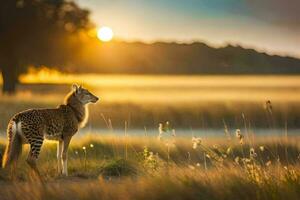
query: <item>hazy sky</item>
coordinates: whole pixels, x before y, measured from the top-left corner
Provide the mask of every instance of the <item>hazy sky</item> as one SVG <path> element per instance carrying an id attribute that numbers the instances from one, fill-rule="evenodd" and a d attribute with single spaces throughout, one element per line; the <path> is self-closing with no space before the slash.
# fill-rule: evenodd
<path id="1" fill-rule="evenodd" d="M 181 42 L 204 41 L 212 45 L 223 45 L 227 43 L 238 44 L 247 47 L 254 47 L 259 50 L 277 54 L 290 55 L 300 57 L 300 0 L 76 0 L 80 5 L 92 11 L 92 19 L 97 26 L 108 26 L 112 28 L 116 36 L 121 39 L 132 40 L 139 40 L 147 42 L 158 41 L 174 41 Z"/>

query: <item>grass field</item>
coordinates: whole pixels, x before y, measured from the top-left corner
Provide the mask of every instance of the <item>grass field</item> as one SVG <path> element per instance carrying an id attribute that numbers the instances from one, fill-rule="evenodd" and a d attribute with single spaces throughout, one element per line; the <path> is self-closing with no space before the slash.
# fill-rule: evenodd
<path id="1" fill-rule="evenodd" d="M 18 86 L 18 93 L 13 96 L 0 95 L 0 153 L 4 151 L 6 125 L 11 116 L 20 111 L 31 108 L 55 107 L 63 101 L 64 95 L 70 91 L 70 85 L 75 82 L 82 83 L 101 98 L 100 103 L 90 106 L 90 117 L 85 132 L 73 138 L 69 152 L 69 177 L 62 177 L 56 173 L 56 143 L 45 142 L 38 163 L 45 182 L 40 184 L 31 174 L 25 160 L 29 147 L 25 147 L 13 180 L 10 172 L 0 169 L 0 200 L 21 199 L 143 199 L 237 199 L 261 199 L 265 200 L 290 199 L 300 199 L 300 141 L 298 129 L 300 128 L 300 81 L 299 76 L 149 76 L 127 75 L 68 75 L 45 69 L 38 72 L 34 71 L 20 78 L 22 84 Z M 215 129 L 222 133 L 215 137 L 209 129 Z M 206 133 L 207 137 L 198 138 L 199 132 Z M 163 123 L 163 128 L 158 131 L 159 123 Z M 257 134 L 262 127 L 263 133 Z M 294 128 L 293 135 L 289 132 Z M 272 103 L 266 104 L 267 99 Z M 102 128 L 102 132 L 96 131 Z"/>
<path id="2" fill-rule="evenodd" d="M 178 138 L 170 132 L 162 132 L 160 141 L 155 137 L 133 137 L 124 135 L 123 137 L 109 136 L 102 136 L 92 134 L 73 139 L 69 154 L 69 177 L 60 177 L 56 171 L 56 144 L 48 143 L 43 147 L 39 165 L 45 181 L 45 185 L 39 183 L 29 174 L 29 169 L 24 160 L 28 149 L 26 148 L 20 161 L 16 175 L 18 180 L 12 182 L 9 178 L 9 172 L 1 170 L 0 193 L 1 199 L 172 199 L 285 199 L 300 199 L 299 137 L 287 138 L 272 137 L 268 138 L 255 137 L 242 132 L 243 140 L 233 135 L 215 139 L 195 138 Z M 0 148 L 4 148 L 3 142 Z"/>
<path id="3" fill-rule="evenodd" d="M 224 129 L 224 120 L 231 129 L 244 127 L 244 119 L 242 115 L 243 113 L 248 123 L 254 130 L 260 128 L 271 129 L 284 129 L 286 122 L 289 129 L 300 129 L 300 117 L 299 119 L 300 109 L 300 104 L 296 102 L 272 102 L 273 111 L 272 116 L 268 115 L 268 111 L 264 108 L 265 102 L 207 102 L 197 101 L 189 103 L 168 103 L 162 102 L 158 103 L 150 102 L 141 103 L 135 102 L 107 102 L 101 101 L 95 105 L 90 105 L 90 115 L 87 127 L 106 129 L 107 125 L 104 119 L 111 122 L 114 129 L 123 129 L 126 121 L 130 129 L 156 129 L 159 122 L 166 121 L 172 122 L 176 128 L 187 129 L 201 129 L 205 130 L 210 129 Z M 0 130 L 4 130 L 10 118 L 16 113 L 27 109 L 34 108 L 56 107 L 62 103 L 64 97 L 56 98 L 52 96 L 40 95 L 26 97 L 26 95 L 19 95 L 13 98 L 9 97 L 4 97 L 0 99 Z M 69 91 L 69 86 L 65 86 L 65 93 Z M 56 87 L 60 86 L 47 86 L 47 88 Z M 105 95 L 99 96 L 105 99 Z M 271 123 L 271 117 L 273 122 Z"/>

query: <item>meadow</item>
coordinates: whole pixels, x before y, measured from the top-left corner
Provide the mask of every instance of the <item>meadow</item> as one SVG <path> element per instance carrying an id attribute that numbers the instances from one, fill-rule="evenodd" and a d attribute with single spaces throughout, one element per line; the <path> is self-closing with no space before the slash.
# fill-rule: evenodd
<path id="1" fill-rule="evenodd" d="M 21 76 L 17 94 L 13 96 L 0 95 L 0 152 L 3 152 L 5 145 L 5 130 L 8 120 L 14 113 L 30 108 L 55 107 L 62 103 L 65 94 L 69 92 L 71 83 L 82 83 L 100 98 L 100 103 L 90 106 L 89 124 L 72 140 L 69 152 L 69 177 L 62 177 L 56 173 L 56 143 L 49 141 L 44 144 L 38 163 L 45 182 L 41 184 L 32 176 L 25 161 L 29 146 L 25 146 L 17 171 L 13 177 L 8 171 L 0 170 L 0 200 L 19 199 L 144 199 L 300 199 L 300 169 L 299 122 L 300 80 L 298 76 L 150 76 L 128 75 L 80 75 L 64 74 L 44 69 Z"/>
<path id="2" fill-rule="evenodd" d="M 41 184 L 29 173 L 29 169 L 25 162 L 27 147 L 21 157 L 14 181 L 11 180 L 8 171 L 1 171 L 0 182 L 1 187 L 0 192 L 1 199 L 119 199 L 244 199 L 299 199 L 300 184 L 299 155 L 300 149 L 298 137 L 273 137 L 265 138 L 251 136 L 240 130 L 233 134 L 224 133 L 224 138 L 181 138 L 176 136 L 173 131 L 163 128 L 157 135 L 160 139 L 156 137 L 135 137 L 126 135 L 122 137 L 110 136 L 99 136 L 99 134 L 90 134 L 73 140 L 69 154 L 69 165 L 70 177 L 60 177 L 56 171 L 56 144 L 49 142 L 43 147 L 39 162 L 40 169 L 46 184 Z M 1 149 L 5 148 L 2 141 Z"/>

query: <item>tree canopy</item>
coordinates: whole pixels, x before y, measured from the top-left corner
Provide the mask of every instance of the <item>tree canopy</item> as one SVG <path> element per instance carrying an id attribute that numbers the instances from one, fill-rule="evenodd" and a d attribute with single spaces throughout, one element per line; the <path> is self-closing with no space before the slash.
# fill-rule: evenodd
<path id="1" fill-rule="evenodd" d="M 81 8 L 77 4 L 72 1 L 60 0 L 2 0 L 0 8 L 0 68 L 2 72 L 3 82 L 3 92 L 14 92 L 19 74 L 25 70 L 28 65 L 40 66 L 39 65 L 55 66 L 67 64 L 72 57 L 76 56 L 76 52 L 80 43 L 76 38 L 80 30 L 86 29 L 91 26 L 89 19 L 89 11 Z"/>

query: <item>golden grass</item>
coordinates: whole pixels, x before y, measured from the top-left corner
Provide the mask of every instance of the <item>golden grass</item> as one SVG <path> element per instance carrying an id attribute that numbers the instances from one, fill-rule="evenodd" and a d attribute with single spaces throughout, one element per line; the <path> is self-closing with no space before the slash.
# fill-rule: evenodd
<path id="1" fill-rule="evenodd" d="M 148 130 L 156 129 L 159 122 L 168 120 L 174 124 L 176 129 L 208 129 L 219 128 L 223 129 L 223 119 L 228 124 L 229 128 L 239 128 L 244 127 L 242 112 L 246 116 L 247 122 L 254 128 L 270 128 L 270 123 L 266 111 L 263 106 L 265 102 L 210 102 L 200 101 L 180 103 L 176 101 L 171 103 L 165 102 L 123 102 L 115 103 L 106 101 L 104 96 L 100 95 L 101 101 L 95 105 L 90 105 L 89 127 L 106 129 L 107 126 L 103 118 L 103 116 L 108 120 L 110 119 L 115 129 L 124 129 L 125 122 L 127 121 L 130 129 L 137 128 L 144 129 L 145 126 Z M 64 85 L 63 90 L 60 86 L 37 86 L 51 91 L 50 93 L 42 94 L 36 93 L 25 95 L 18 95 L 14 97 L 0 97 L 0 130 L 5 130 L 9 120 L 15 113 L 32 108 L 53 108 L 62 103 L 64 95 L 70 88 Z M 273 121 L 277 129 L 283 129 L 286 121 L 289 129 L 298 128 L 299 124 L 298 118 L 300 111 L 299 103 L 295 102 L 284 103 L 276 102 L 272 102 L 274 110 L 273 115 Z M 55 94 L 52 90 L 57 90 L 59 94 Z M 66 92 L 59 92 L 62 90 Z"/>
<path id="2" fill-rule="evenodd" d="M 110 135 L 103 136 L 98 133 L 74 137 L 69 150 L 69 169 L 70 177 L 66 178 L 58 175 L 56 171 L 56 143 L 46 142 L 43 148 L 38 162 L 45 181 L 44 185 L 35 182 L 29 174 L 29 169 L 24 161 L 29 148 L 25 146 L 16 174 L 17 180 L 12 183 L 8 171 L 0 170 L 0 200 L 23 199 L 140 199 L 261 199 L 300 199 L 300 170 L 299 161 L 300 145 L 298 136 L 285 135 L 283 128 L 287 122 L 288 127 L 298 127 L 300 79 L 296 76 L 171 76 L 123 76 L 67 75 L 56 72 L 41 71 L 20 77 L 21 81 L 28 84 L 19 86 L 22 91 L 13 97 L 1 96 L 0 118 L 0 129 L 4 132 L 8 119 L 16 112 L 35 107 L 54 107 L 62 102 L 64 94 L 68 92 L 70 86 L 65 84 L 85 82 L 102 100 L 99 105 L 92 105 L 89 127 L 106 127 L 113 133 L 112 128 L 123 128 L 127 123 L 129 131 L 122 136 Z M 194 139 L 194 145 L 191 137 L 179 137 L 165 132 L 161 141 L 157 140 L 156 136 L 145 136 L 143 131 L 139 136 L 131 136 L 130 128 L 158 128 L 158 123 L 167 120 L 175 124 L 175 128 L 200 128 L 203 133 L 208 128 L 224 128 L 223 119 L 229 128 L 242 128 L 243 141 L 236 138 L 233 133 L 228 137 Z M 255 136 L 255 127 L 268 127 L 282 130 L 282 136 Z M 266 99 L 272 99 L 273 110 L 271 117 L 263 107 Z M 0 151 L 4 150 L 5 140 L 0 138 Z M 113 124 L 107 124 L 104 120 L 110 120 Z M 48 84 L 35 84 L 43 82 Z"/>
<path id="3" fill-rule="evenodd" d="M 77 137 L 72 141 L 69 153 L 69 165 L 70 177 L 66 178 L 58 176 L 56 172 L 56 162 L 55 145 L 52 141 L 45 144 L 39 161 L 40 169 L 47 182 L 43 185 L 29 179 L 28 169 L 24 161 L 28 149 L 26 149 L 20 161 L 17 173 L 18 180 L 14 182 L 9 181 L 8 172 L 1 170 L 0 193 L 1 199 L 84 199 L 226 199 L 300 199 L 300 177 L 299 154 L 300 150 L 299 143 L 299 137 L 283 138 L 255 138 L 255 141 L 246 141 L 242 146 L 237 138 L 226 139 L 202 138 L 201 143 L 194 150 L 191 138 L 175 138 L 169 152 L 166 143 L 172 144 L 167 137 L 159 142 L 156 137 L 104 136 L 90 134 L 85 136 Z M 254 158 L 249 157 L 252 146 L 257 154 Z M 241 158 L 237 163 L 236 157 Z M 3 143 L 1 142 L 1 146 L 3 150 Z M 265 147 L 263 152 L 261 146 Z"/>
<path id="4" fill-rule="evenodd" d="M 263 199 L 267 200 L 278 199 L 299 199 L 299 179 L 292 180 L 284 178 L 288 172 L 281 171 L 283 177 L 275 180 L 267 180 L 262 183 L 257 183 L 250 180 L 239 171 L 235 169 L 229 170 L 202 172 L 198 170 L 182 169 L 169 169 L 169 171 L 153 177 L 144 177 L 137 179 L 128 178 L 122 179 L 115 179 L 109 180 L 101 178 L 97 180 L 62 180 L 51 182 L 44 186 L 32 183 L 18 183 L 10 185 L 5 185 L 1 186 L 0 194 L 3 200 L 10 199 L 22 199 L 26 200 L 37 199 L 120 199 L 124 200 L 139 199 L 207 199 Z"/>

